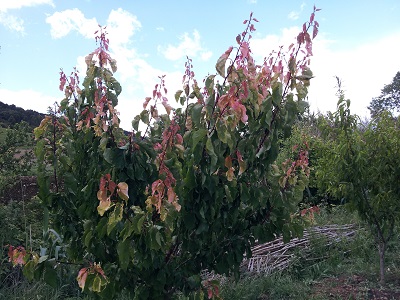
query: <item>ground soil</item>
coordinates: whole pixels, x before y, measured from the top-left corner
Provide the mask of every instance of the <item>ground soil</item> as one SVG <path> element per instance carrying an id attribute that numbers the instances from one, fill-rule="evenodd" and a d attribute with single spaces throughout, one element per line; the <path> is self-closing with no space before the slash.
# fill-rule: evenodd
<path id="1" fill-rule="evenodd" d="M 325 278 L 314 284 L 312 288 L 313 292 L 311 297 L 322 299 L 363 299 L 385 300 L 400 299 L 400 274 L 391 274 L 386 277 L 386 281 L 387 283 L 385 287 L 379 287 L 379 285 L 369 280 L 367 277 L 359 275 L 354 275 L 350 277 L 346 276 L 342 276 L 331 278 Z"/>
<path id="2" fill-rule="evenodd" d="M 5 204 L 11 201 L 24 201 L 30 199 L 38 193 L 38 188 L 36 176 L 20 176 L 16 181 L 3 191 L 1 192 L 0 197 L 0 203 Z"/>

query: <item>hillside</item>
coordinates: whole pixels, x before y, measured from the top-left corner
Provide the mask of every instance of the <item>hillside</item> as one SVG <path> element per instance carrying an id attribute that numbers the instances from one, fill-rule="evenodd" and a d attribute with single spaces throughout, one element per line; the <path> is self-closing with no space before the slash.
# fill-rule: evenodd
<path id="1" fill-rule="evenodd" d="M 31 110 L 26 110 L 22 108 L 18 107 L 14 105 L 9 105 L 4 103 L 0 101 L 0 127 L 8 127 L 20 122 L 23 121 L 27 122 L 32 128 L 38 126 L 43 118 L 44 118 L 44 114 Z"/>

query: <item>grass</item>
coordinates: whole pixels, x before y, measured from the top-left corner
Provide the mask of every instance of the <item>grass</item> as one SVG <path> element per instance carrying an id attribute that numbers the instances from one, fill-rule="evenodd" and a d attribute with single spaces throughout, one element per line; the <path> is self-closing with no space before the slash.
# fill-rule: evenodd
<path id="1" fill-rule="evenodd" d="M 388 284 L 384 287 L 379 286 L 379 262 L 376 247 L 369 233 L 361 227 L 354 239 L 340 242 L 334 245 L 327 246 L 323 238 L 314 238 L 311 243 L 310 251 L 304 251 L 296 253 L 296 258 L 288 269 L 269 276 L 254 276 L 246 275 L 238 282 L 228 282 L 221 290 L 222 299 L 291 299 L 295 300 L 312 299 L 316 300 L 329 299 L 365 299 L 369 297 L 377 297 L 375 299 L 400 299 L 400 235 L 398 234 L 391 242 L 386 256 L 387 278 Z M 316 217 L 316 225 L 335 224 L 345 224 L 352 223 L 361 224 L 356 215 L 345 211 L 343 207 L 336 207 L 329 212 L 322 210 L 321 215 Z"/>

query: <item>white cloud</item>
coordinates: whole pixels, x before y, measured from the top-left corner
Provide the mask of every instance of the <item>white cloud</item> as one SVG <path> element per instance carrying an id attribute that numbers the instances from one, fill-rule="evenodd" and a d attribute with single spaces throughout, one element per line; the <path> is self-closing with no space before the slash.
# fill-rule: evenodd
<path id="1" fill-rule="evenodd" d="M 165 28 L 163 27 L 156 27 L 156 30 L 159 31 L 165 31 Z"/>
<path id="2" fill-rule="evenodd" d="M 300 30 L 299 28 L 294 26 L 295 27 L 286 28 L 282 29 L 280 35 L 268 35 L 264 37 L 254 37 L 250 42 L 250 47 L 257 61 L 262 61 L 263 57 L 268 57 L 272 51 L 279 51 L 278 46 L 285 46 L 287 50 L 287 48 L 291 43 L 295 43 L 297 36 Z"/>
<path id="3" fill-rule="evenodd" d="M 47 4 L 48 5 L 54 6 L 53 0 L 14 0 L 12 1 L 2 1 L 0 8 L 0 24 L 4 26 L 10 30 L 17 32 L 23 35 L 25 34 L 24 20 L 13 15 L 8 12 L 10 10 L 20 9 L 24 7 L 30 7 L 34 6 Z"/>
<path id="4" fill-rule="evenodd" d="M 329 111 L 335 111 L 337 102 L 336 91 L 336 81 L 335 76 L 341 78 L 346 98 L 351 100 L 351 111 L 361 116 L 368 116 L 369 112 L 367 108 L 372 98 L 380 95 L 380 92 L 384 85 L 390 83 L 398 70 L 400 70 L 400 57 L 397 50 L 400 46 L 400 32 L 382 38 L 368 43 L 361 44 L 356 47 L 339 51 L 334 49 L 335 41 L 327 40 L 321 32 L 313 42 L 313 51 L 314 55 L 311 59 L 311 68 L 314 74 L 315 78 L 312 79 L 308 97 L 311 110 L 324 112 Z M 280 35 L 270 35 L 259 38 L 254 38 L 251 42 L 251 49 L 258 63 L 273 50 L 277 50 L 279 46 L 284 45 L 284 50 L 292 43 L 299 32 L 300 28 L 292 27 L 282 30 Z"/>
<path id="5" fill-rule="evenodd" d="M 288 14 L 288 18 L 292 20 L 297 20 L 302 12 L 303 12 L 304 8 L 307 5 L 303 2 L 300 7 L 300 10 L 298 11 L 292 11 Z"/>
<path id="6" fill-rule="evenodd" d="M 61 38 L 67 35 L 72 31 L 77 31 L 86 38 L 93 38 L 95 32 L 98 28 L 98 23 L 95 18 L 89 19 L 85 18 L 84 14 L 78 8 L 71 9 L 65 10 L 61 12 L 56 12 L 52 15 L 46 18 L 46 22 L 50 24 L 51 28 L 51 36 L 54 38 Z"/>
<path id="7" fill-rule="evenodd" d="M 385 84 L 389 84 L 395 75 L 400 69 L 400 58 L 397 50 L 400 46 L 400 32 L 360 45 L 354 48 L 341 51 L 335 51 L 328 48 L 331 44 L 317 38 L 314 49 L 314 57 L 312 58 L 311 67 L 315 76 L 311 85 L 309 96 L 311 106 L 314 110 L 318 107 L 321 111 L 332 111 L 336 110 L 337 98 L 335 95 L 335 86 L 336 82 L 334 76 L 338 76 L 342 81 L 346 98 L 351 99 L 351 111 L 362 116 L 368 116 L 369 112 L 367 108 L 372 98 L 380 95 L 381 90 Z"/>
<path id="8" fill-rule="evenodd" d="M 47 108 L 57 101 L 61 100 L 61 97 L 57 98 L 50 96 L 34 90 L 23 90 L 15 91 L 4 89 L 0 89 L 0 97 L 1 101 L 10 105 L 13 104 L 16 106 L 37 111 L 43 113 L 47 113 Z"/>
<path id="9" fill-rule="evenodd" d="M 162 53 L 167 59 L 176 61 L 187 56 L 191 58 L 197 57 L 199 53 L 203 60 L 206 60 L 211 57 L 212 53 L 206 49 L 203 48 L 201 44 L 201 39 L 200 34 L 197 30 L 193 30 L 193 38 L 186 32 L 181 36 L 179 37 L 180 43 L 176 46 L 169 44 L 166 48 L 161 46 L 158 47 L 158 51 Z"/>
<path id="10" fill-rule="evenodd" d="M 208 61 L 212 56 L 212 52 L 210 51 L 204 51 L 206 52 L 202 52 L 201 55 L 201 59 L 204 61 Z"/>
<path id="11" fill-rule="evenodd" d="M 0 12 L 0 24 L 1 24 L 7 28 L 12 31 L 15 31 L 23 35 L 25 33 L 24 26 L 24 21 L 21 19 L 13 15 L 2 12 Z"/>
<path id="12" fill-rule="evenodd" d="M 131 13 L 120 8 L 111 11 L 107 20 L 107 31 L 109 34 L 110 42 L 115 46 L 119 46 L 128 43 L 135 32 L 141 28 L 141 24 L 138 20 L 136 16 L 132 15 Z"/>
<path id="13" fill-rule="evenodd" d="M 48 5 L 54 6 L 53 0 L 14 0 L 10 1 L 2 1 L 0 8 L 0 11 L 6 11 L 12 9 L 19 9 L 23 7 L 30 7 L 34 6 L 47 4 Z"/>

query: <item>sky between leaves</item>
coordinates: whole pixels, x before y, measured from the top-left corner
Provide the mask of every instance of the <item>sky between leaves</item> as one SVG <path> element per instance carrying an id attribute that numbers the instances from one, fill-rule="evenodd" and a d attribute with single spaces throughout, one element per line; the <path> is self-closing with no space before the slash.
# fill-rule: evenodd
<path id="1" fill-rule="evenodd" d="M 111 55 L 119 63 L 116 75 L 123 88 L 118 108 L 123 129 L 131 129 L 130 123 L 134 116 L 141 111 L 144 98 L 151 95 L 158 76 L 165 75 L 171 105 L 176 106 L 173 93 L 180 88 L 186 55 L 193 59 L 194 71 L 199 82 L 209 73 L 215 73 L 215 64 L 218 58 L 229 46 L 235 45 L 235 36 L 244 30 L 243 20 L 248 19 L 251 11 L 258 20 L 251 44 L 251 49 L 257 62 L 261 63 L 263 58 L 281 45 L 288 46 L 293 42 L 304 22 L 308 20 L 314 5 L 322 10 L 315 15 L 321 29 L 314 43 L 314 56 L 311 61 L 311 68 L 315 76 L 311 84 L 309 99 L 312 111 L 334 111 L 337 103 L 335 74 L 340 77 L 347 97 L 352 100 L 351 111 L 365 117 L 369 115 L 367 107 L 372 98 L 378 96 L 384 85 L 389 83 L 400 69 L 400 2 L 396 0 L 335 0 L 298 0 L 277 1 L 261 0 L 203 0 L 199 1 L 157 0 L 114 1 L 96 0 L 0 0 L 0 101 L 45 113 L 47 108 L 64 97 L 58 89 L 59 71 L 62 67 L 68 75 L 76 65 L 83 80 L 85 71 L 84 57 L 96 48 L 94 33 L 98 28 L 98 24 L 106 25 L 109 34 Z"/>

